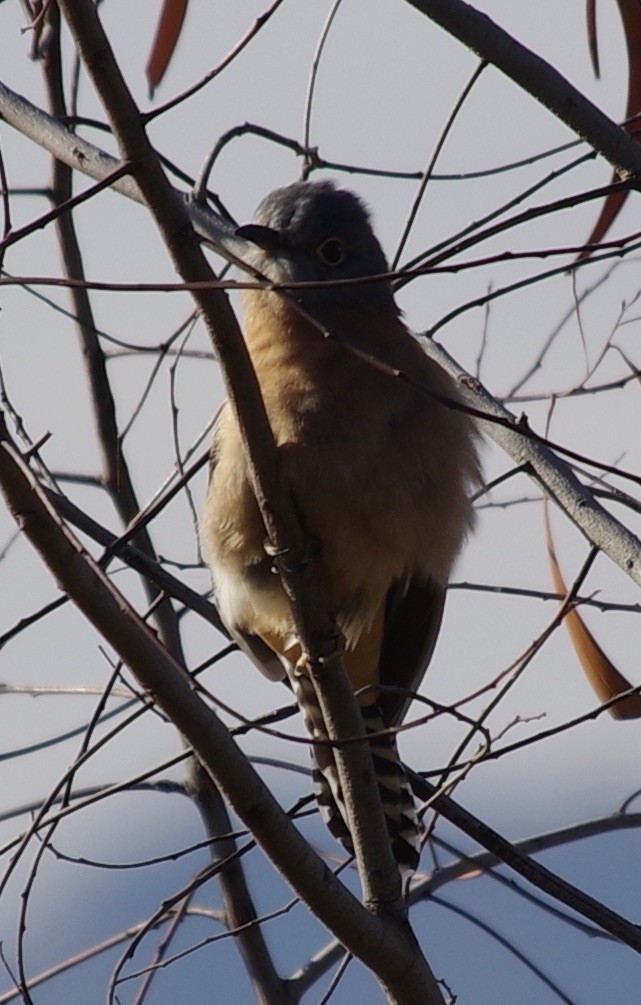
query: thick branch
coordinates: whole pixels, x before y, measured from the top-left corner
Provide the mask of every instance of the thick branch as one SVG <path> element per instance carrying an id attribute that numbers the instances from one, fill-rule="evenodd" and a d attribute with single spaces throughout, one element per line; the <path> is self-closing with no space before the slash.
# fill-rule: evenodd
<path id="1" fill-rule="evenodd" d="M 636 584 L 641 585 L 641 541 L 623 524 L 603 508 L 592 492 L 579 481 L 568 464 L 543 444 L 527 435 L 527 429 L 521 430 L 515 416 L 494 399 L 481 383 L 463 370 L 443 347 L 429 339 L 422 341 L 424 350 L 458 381 L 470 405 L 488 416 L 488 421 L 478 421 L 484 433 L 505 450 L 517 465 L 526 465 L 545 491 L 576 526 L 590 543 L 597 547 L 633 579 Z M 492 415 L 501 419 L 501 423 L 491 422 Z"/>
<path id="2" fill-rule="evenodd" d="M 619 813 L 592 819 L 583 822 L 510 842 L 515 852 L 524 856 L 529 856 L 593 837 L 629 829 L 639 830 L 641 826 L 641 813 Z M 413 887 L 410 897 L 412 903 L 429 898 L 431 894 L 443 886 L 472 873 L 488 872 L 504 863 L 494 851 L 485 850 L 463 856 L 446 865 Z M 621 938 L 632 932 L 634 938 L 638 940 L 639 926 L 633 925 L 627 930 L 619 924 L 617 937 Z M 577 905 L 571 894 L 568 899 L 559 896 L 557 891 L 556 899 L 574 909 Z M 538 888 L 548 893 L 542 876 L 542 882 L 538 884 Z M 637 940 L 634 948 L 640 948 Z"/>
<path id="3" fill-rule="evenodd" d="M 175 724 L 234 809 L 293 888 L 344 945 L 374 971 L 388 989 L 391 1002 L 412 1005 L 418 1000 L 429 1005 L 443 1001 L 436 984 L 420 952 L 399 926 L 385 923 L 382 918 L 365 909 L 332 873 L 302 837 L 247 760 L 213 710 L 195 692 L 191 678 L 167 650 L 61 520 L 0 423 L 0 485 L 15 520 L 38 551 L 60 585 Z"/>
<path id="4" fill-rule="evenodd" d="M 328 712 L 328 731 L 331 738 L 357 736 L 363 732 L 363 724 L 337 651 L 335 628 L 318 594 L 312 565 L 306 560 L 310 548 L 288 488 L 280 479 L 279 458 L 249 356 L 226 295 L 220 290 L 200 287 L 193 295 L 202 313 L 221 364 L 229 398 L 239 420 L 254 491 L 292 609 L 297 634 L 306 657 L 315 687 L 322 692 L 322 709 Z M 199 246 L 184 205 L 167 180 L 142 125 L 140 113 L 127 88 L 91 1 L 60 4 L 81 54 L 106 109 L 123 158 L 131 164 L 139 186 L 181 277 L 188 282 L 214 283 L 216 279 Z M 340 774 L 345 783 L 347 808 L 352 832 L 365 900 L 375 906 L 400 907 L 401 888 L 386 829 L 367 742 L 340 747 L 336 755 Z M 350 779 L 359 778 L 359 799 L 352 801 Z M 331 686 L 333 697 L 326 695 Z"/>
<path id="5" fill-rule="evenodd" d="M 494 65 L 519 86 L 546 107 L 580 137 L 585 140 L 611 164 L 623 179 L 631 177 L 641 178 L 641 145 L 611 120 L 547 62 L 517 41 L 487 16 L 461 0 L 406 0 L 413 6 L 466 45 L 484 60 Z"/>
<path id="6" fill-rule="evenodd" d="M 436 787 L 416 774 L 412 774 L 412 785 L 414 792 L 426 801 L 433 799 L 438 812 L 485 848 L 499 861 L 504 863 L 537 887 L 574 910 L 641 954 L 641 927 L 631 922 L 551 871 L 540 863 L 535 862 L 514 844 L 467 811 L 447 795 L 437 793 Z"/>
<path id="7" fill-rule="evenodd" d="M 99 450 L 102 456 L 103 481 L 125 525 L 133 521 L 140 509 L 119 434 L 116 415 L 116 407 L 107 372 L 106 359 L 99 340 L 89 293 L 81 285 L 73 284 L 69 291 L 89 389 L 89 401 L 91 405 Z M 57 5 L 52 5 L 46 13 L 52 29 L 43 60 L 43 69 L 50 107 L 57 118 L 65 115 L 59 33 L 59 15 Z M 62 212 L 55 221 L 61 260 L 65 276 L 74 280 L 85 280 L 85 274 L 83 258 L 72 212 Z M 166 644 L 181 658 L 181 642 L 176 615 L 170 603 L 162 602 L 155 611 L 154 616 Z M 72 196 L 72 169 L 54 156 L 51 191 L 54 207 L 68 202 Z M 153 561 L 157 559 L 148 527 L 142 526 L 136 532 L 134 544 Z M 145 578 L 142 584 L 152 604 L 158 595 L 151 581 Z"/>
<path id="8" fill-rule="evenodd" d="M 238 850 L 234 837 L 226 836 L 214 842 L 213 849 L 216 861 L 221 862 L 230 859 L 222 868 L 218 878 L 225 909 L 225 920 L 228 930 L 233 933 L 254 988 L 259 1005 L 296 1005 L 300 998 L 293 983 L 279 976 L 272 961 L 240 861 L 234 854 Z M 209 833 L 219 835 L 230 835 L 232 828 L 226 806 L 217 788 L 211 784 L 211 779 L 199 762 L 195 760 L 194 769 L 190 774 L 188 789 L 194 796 Z"/>
<path id="9" fill-rule="evenodd" d="M 224 371 L 232 376 L 227 389 L 240 414 L 241 425 L 246 431 L 246 444 L 252 443 L 253 455 L 261 458 L 262 483 L 255 482 L 259 502 L 270 519 L 269 531 L 277 549 L 294 558 L 306 554 L 304 541 L 295 546 L 293 531 L 299 521 L 292 515 L 292 505 L 281 495 L 278 505 L 277 465 L 270 433 L 263 410 L 259 407 L 259 392 L 241 339 L 225 298 L 214 291 L 200 291 L 196 297 L 206 319 L 217 315 L 215 336 L 210 326 Z M 96 179 L 102 179 L 117 168 L 121 162 L 74 135 L 58 122 L 0 84 L 0 112 L 6 120 L 68 164 Z M 177 201 L 183 198 L 163 180 L 160 193 L 156 192 L 151 196 L 158 205 L 171 208 L 173 225 L 162 224 L 171 251 L 176 254 L 178 246 L 171 235 L 181 231 L 188 215 L 200 236 L 219 247 L 224 236 L 225 251 L 233 246 L 233 232 L 226 223 L 199 204 Z M 372 791 L 365 798 L 364 814 L 368 821 L 369 842 L 356 844 L 375 868 L 363 870 L 365 875 L 381 875 L 381 865 L 387 859 L 388 888 L 391 882 L 397 890 L 396 868 L 392 863 L 376 787 L 372 784 Z M 337 716 L 329 733 L 334 737 L 357 735 L 361 724 L 349 688 L 345 680 Z M 333 637 L 334 633 L 318 626 L 299 634 L 305 649 L 311 654 L 325 655 L 325 640 Z M 132 178 L 121 178 L 115 182 L 114 189 L 139 203 L 145 201 L 140 187 Z M 370 756 L 368 747 L 354 744 L 338 751 L 337 760 L 355 763 Z M 186 278 L 209 282 L 216 278 L 200 256 L 197 265 L 190 259 Z M 284 580 L 309 580 L 309 570 L 305 561 L 294 561 Z M 347 783 L 347 774 L 374 779 L 374 774 L 355 767 L 342 774 Z M 365 896 L 375 902 L 394 899 L 369 890 L 366 880 Z M 275 527 L 288 527 L 289 536 L 277 535 Z M 321 604 L 306 605 L 314 615 L 322 610 Z M 136 110 L 125 125 L 139 124 Z M 293 591 L 298 597 L 310 592 L 307 587 Z M 325 657 L 325 674 L 333 671 Z M 376 841 L 370 840 L 374 832 L 379 836 Z M 354 828 L 360 834 L 365 828 Z M 379 827 L 374 826 L 378 815 Z"/>
<path id="10" fill-rule="evenodd" d="M 471 400 L 475 407 L 509 420 L 515 428 L 506 430 L 491 422 L 485 423 L 483 429 L 514 457 L 530 463 L 538 478 L 555 501 L 567 498 L 571 518 L 590 541 L 598 546 L 636 582 L 641 584 L 641 542 L 597 503 L 595 499 L 575 478 L 568 465 L 544 448 L 520 433 L 515 418 L 477 384 Z M 120 162 L 85 141 L 75 137 L 63 126 L 0 83 L 0 115 L 26 135 L 93 178 L 101 180 L 120 166 Z M 186 208 L 196 232 L 219 249 L 224 254 L 230 254 L 233 239 L 229 225 L 203 205 L 188 203 Z M 469 388 L 475 384 L 436 343 L 428 342 L 425 350 Z M 113 188 L 130 198 L 142 201 L 140 189 L 130 178 L 117 180 Z M 639 170 L 639 144 L 622 147 L 629 156 L 622 168 L 629 175 Z M 595 117 L 589 121 L 594 129 L 602 121 L 603 115 L 595 109 Z M 615 124 L 606 119 L 611 129 L 623 134 Z M 571 93 L 581 99 L 580 94 L 568 85 Z M 461 6 L 472 12 L 468 15 L 474 22 L 475 11 Z"/>

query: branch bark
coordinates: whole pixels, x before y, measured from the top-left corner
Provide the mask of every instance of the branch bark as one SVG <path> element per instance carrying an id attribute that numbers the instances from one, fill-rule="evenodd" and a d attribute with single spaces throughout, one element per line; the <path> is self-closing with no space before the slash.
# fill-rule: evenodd
<path id="1" fill-rule="evenodd" d="M 632 178 L 641 179 L 641 145 L 609 118 L 547 62 L 516 40 L 487 16 L 462 0 L 406 0 L 409 4 L 450 33 L 484 60 L 492 64 L 549 110 L 581 138 L 585 140 L 611 164 L 622 179 Z"/>
<path id="2" fill-rule="evenodd" d="M 276 970 L 267 946 L 241 863 L 238 859 L 233 859 L 222 867 L 218 880 L 225 909 L 225 921 L 228 931 L 235 936 L 249 976 L 254 988 L 259 1005 L 295 1005 L 300 999 L 294 983 L 280 977 Z M 190 774 L 188 789 L 195 798 L 209 833 L 226 836 L 216 841 L 213 848 L 215 860 L 221 862 L 233 855 L 237 848 L 234 838 L 229 836 L 232 829 L 229 814 L 218 788 L 211 784 L 211 779 L 199 762 L 195 760 L 194 769 Z"/>
<path id="3" fill-rule="evenodd" d="M 576 114 L 575 90 L 557 75 L 566 87 L 563 108 L 557 109 L 545 99 L 546 89 L 555 78 L 545 79 L 543 88 L 536 88 L 536 72 L 531 77 L 531 83 L 526 87 L 526 74 L 520 74 L 520 46 L 508 37 L 497 39 L 508 46 L 508 58 L 503 59 L 501 46 L 495 51 L 491 46 L 499 43 L 485 22 L 491 22 L 463 3 L 442 3 L 415 2 L 413 5 L 447 27 L 449 15 L 453 20 L 452 31 L 467 44 L 472 44 L 483 58 L 491 59 L 487 52 L 494 54 L 493 62 L 550 107 L 569 125 L 586 138 L 625 175 L 639 177 L 639 146 L 632 141 L 621 143 L 622 131 L 580 95 L 579 110 Z M 569 467 L 548 451 L 524 437 L 515 423 L 514 431 L 508 429 L 509 452 L 522 463 L 524 456 L 521 452 L 526 444 L 526 458 L 556 500 L 565 502 L 556 482 L 560 472 L 563 490 L 569 492 L 571 517 L 590 539 L 639 582 L 639 541 L 602 509 L 595 511 L 593 498 L 574 477 Z M 54 122 L 47 139 L 58 146 L 69 163 L 95 177 L 102 177 L 119 164 Z M 211 240 L 208 213 L 201 207 L 190 207 L 191 220 L 198 219 L 199 233 Z M 118 188 L 131 197 L 143 202 L 141 190 L 127 179 L 118 183 Z M 484 50 L 485 38 L 482 33 L 467 40 L 473 26 L 482 27 L 476 18 L 484 19 L 483 26 L 493 44 Z M 529 70 L 547 68 L 553 75 L 557 72 L 534 56 L 534 63 L 528 63 Z M 498 407 L 488 395 L 487 401 L 483 398 L 483 408 L 491 403 L 503 417 L 510 414 Z M 488 421 L 485 429 L 490 434 L 507 432 Z M 42 121 L 38 112 L 31 106 L 36 115 L 31 117 L 31 125 L 37 123 L 37 132 Z M 2 88 L 0 105 L 4 110 L 7 90 Z M 612 533 L 618 540 L 608 549 L 608 538 Z M 92 159 L 80 153 L 83 148 L 91 152 Z M 24 104 L 16 122 L 21 121 Z M 534 454 L 530 454 L 529 447 L 536 447 Z M 518 48 L 510 50 L 509 42 Z M 479 397 L 473 401 L 478 408 Z M 271 501 L 268 493 L 263 499 Z M 89 161 L 93 169 L 88 171 Z M 3 112 L 10 122 L 10 116 Z"/>
<path id="4" fill-rule="evenodd" d="M 532 476 L 592 545 L 597 547 L 625 572 L 637 585 L 641 585 L 641 540 L 605 509 L 590 490 L 579 481 L 569 465 L 543 444 L 527 435 L 527 429 L 521 431 L 517 418 L 494 398 L 480 382 L 462 369 L 443 347 L 427 337 L 422 343 L 425 352 L 455 378 L 471 406 L 487 415 L 488 420 L 478 420 L 483 432 L 501 447 L 519 465 L 526 465 Z M 492 422 L 492 416 L 500 419 L 501 423 Z"/>
<path id="5" fill-rule="evenodd" d="M 0 484 L 10 510 L 22 530 L 40 554 L 61 587 L 107 641 L 185 737 L 212 779 L 287 881 L 345 947 L 374 971 L 394 1005 L 415 1005 L 416 1000 L 435 1005 L 443 1001 L 435 979 L 409 931 L 391 919 L 367 910 L 339 881 L 299 833 L 240 750 L 217 715 L 200 698 L 189 675 L 162 644 L 57 515 L 38 482 L 12 442 L 0 418 Z"/>
<path id="6" fill-rule="evenodd" d="M 288 488 L 281 483 L 278 455 L 245 344 L 225 294 L 213 288 L 194 291 L 220 362 L 230 401 L 236 412 L 242 433 L 254 491 L 276 559 L 315 689 L 321 693 L 321 706 L 328 714 L 327 728 L 330 739 L 364 735 L 363 723 L 338 654 L 336 630 L 318 595 L 311 563 L 306 561 L 310 548 Z M 216 278 L 204 257 L 184 207 L 169 184 L 144 131 L 139 111 L 124 81 L 92 2 L 60 4 L 82 57 L 106 109 L 123 158 L 130 162 L 139 186 L 181 277 L 188 282 L 214 283 Z M 348 813 L 353 817 L 352 835 L 365 899 L 375 909 L 402 911 L 400 878 L 392 856 L 371 761 L 370 745 L 364 742 L 337 748 L 338 770 L 344 781 Z M 351 798 L 354 778 L 362 779 L 357 799 Z"/>
<path id="7" fill-rule="evenodd" d="M 97 332 L 89 291 L 74 283 L 69 290 L 86 375 L 98 446 L 102 457 L 102 480 L 125 526 L 130 529 L 139 516 L 140 508 L 118 427 L 116 406 L 108 373 L 107 363 Z M 253 982 L 261 1005 L 285 1005 L 288 999 L 286 984 L 278 978 L 266 948 L 260 927 L 256 925 L 248 928 L 242 927 L 236 940 Z M 51 111 L 56 118 L 63 118 L 68 112 L 65 98 L 60 45 L 60 15 L 58 5 L 52 3 L 45 13 L 50 28 L 42 62 L 43 73 Z M 194 757 L 189 757 L 186 767 L 186 784 L 195 801 L 208 834 L 214 839 L 228 831 L 222 811 L 214 814 L 211 807 L 222 806 L 222 798 L 213 781 Z M 184 657 L 178 617 L 169 593 L 155 583 L 152 577 L 141 575 L 143 587 L 151 604 L 156 602 L 153 616 L 165 645 L 182 664 Z M 55 222 L 62 265 L 66 278 L 85 280 L 84 260 L 72 210 L 68 210 L 57 215 Z M 231 923 L 237 925 L 246 903 L 243 893 L 245 886 L 242 863 L 237 861 L 221 873 L 220 882 Z M 52 202 L 55 207 L 69 204 L 73 194 L 73 169 L 53 156 Z M 148 524 L 139 521 L 131 540 L 140 557 L 162 574 Z M 221 847 L 214 841 L 214 854 Z M 144 984 L 139 995 L 145 997 Z"/>
<path id="8" fill-rule="evenodd" d="M 286 486 L 279 484 L 277 455 L 245 347 L 224 294 L 207 287 L 196 292 L 196 299 L 204 316 L 224 368 L 229 395 L 239 415 L 252 470 L 253 485 L 274 550 L 288 557 L 280 572 L 291 601 L 301 643 L 308 658 L 312 678 L 328 715 L 329 736 L 358 735 L 363 726 L 346 677 L 336 653 L 335 631 L 316 595 L 314 583 L 303 557 L 309 550 Z M 363 912 L 356 929 L 339 926 L 352 942 L 357 939 L 362 949 L 354 951 L 375 971 L 393 1002 L 411 1001 L 419 994 L 424 1001 L 442 1002 L 438 987 L 401 913 L 400 883 L 383 820 L 367 742 L 338 749 L 339 770 L 347 777 L 370 778 L 371 782 L 352 804 L 355 842 L 365 897 L 371 912 Z M 142 194 L 155 219 L 180 275 L 187 281 L 210 283 L 216 280 L 199 247 L 183 205 L 168 184 L 143 129 L 138 111 L 125 85 L 98 20 L 94 5 L 88 2 L 62 2 L 61 7 L 84 60 L 108 112 L 123 157 L 131 164 Z M 74 567 L 75 581 L 68 591 L 76 603 L 91 617 L 145 686 L 150 687 L 149 666 L 131 638 L 133 649 L 127 657 L 126 628 L 117 626 L 117 609 L 107 618 L 108 604 L 88 587 L 85 599 L 77 590 L 82 577 L 78 561 L 57 562 L 53 554 L 62 541 L 48 542 L 32 512 L 24 527 L 55 569 L 61 582 L 68 583 L 67 571 Z M 282 823 L 266 829 L 264 815 L 258 827 L 252 804 L 246 804 L 245 786 L 240 777 L 222 779 L 220 761 L 212 772 L 211 757 L 202 760 L 237 810 L 239 801 L 246 813 L 239 812 L 271 855 L 277 845 L 276 863 L 311 906 L 320 903 L 307 895 L 319 887 L 310 883 L 309 850 L 283 856 Z M 202 738 L 194 740 L 190 717 L 174 711 L 168 692 L 155 681 L 152 688 L 161 705 L 201 755 Z M 81 556 L 90 568 L 89 577 L 98 576 L 102 593 L 108 581 L 86 556 Z M 113 595 L 112 600 L 133 629 L 133 612 Z M 21 505 L 15 508 L 11 490 L 6 486 L 16 515 L 24 512 Z M 325 909 L 320 902 L 322 921 L 328 922 Z M 58 536 L 69 534 L 59 525 Z M 370 840 L 358 840 L 362 833 Z"/>
<path id="9" fill-rule="evenodd" d="M 97 329 L 88 291 L 75 283 L 69 290 L 87 381 L 97 440 L 102 457 L 102 480 L 125 525 L 133 521 L 140 509 L 130 472 L 123 450 L 116 417 L 116 407 L 108 376 L 105 356 L 96 333 Z M 48 41 L 42 61 L 44 78 L 50 107 L 55 118 L 66 116 L 60 48 L 60 17 L 57 5 L 51 5 L 45 13 L 49 23 Z M 66 277 L 75 280 L 85 280 L 84 262 L 72 212 L 64 212 L 56 217 L 55 223 L 62 267 Z M 176 614 L 168 601 L 164 601 L 155 609 L 154 616 L 166 644 L 181 658 L 181 642 Z M 54 207 L 68 202 L 72 196 L 72 168 L 53 156 L 51 194 Z M 143 526 L 136 531 L 134 543 L 150 560 L 156 561 L 155 550 L 147 527 Z M 157 599 L 158 592 L 151 581 L 144 577 L 143 586 L 151 603 Z"/>
<path id="10" fill-rule="evenodd" d="M 588 540 L 599 547 L 627 574 L 641 586 L 641 542 L 604 509 L 572 473 L 570 466 L 544 447 L 527 438 L 519 429 L 516 419 L 459 367 L 437 343 L 429 340 L 424 342 L 424 349 L 468 387 L 471 405 L 487 412 L 489 419 L 483 426 L 484 431 L 520 463 L 527 462 L 550 495 L 569 515 Z M 0 115 L 22 132 L 96 180 L 101 180 L 120 166 L 120 162 L 85 141 L 76 138 L 63 126 L 0 83 Z M 583 115 L 588 119 L 591 137 L 597 137 L 605 155 L 606 148 L 614 155 L 603 135 L 614 137 L 613 130 L 629 141 L 616 148 L 617 158 L 626 160 L 621 169 L 628 175 L 636 174 L 641 166 L 639 146 L 588 102 L 583 108 Z M 234 257 L 233 235 L 229 224 L 201 204 L 186 202 L 186 208 L 196 232 L 228 257 Z M 113 188 L 130 198 L 142 201 L 140 189 L 130 178 L 116 180 Z M 435 4 L 449 12 L 463 8 L 472 25 L 489 20 L 464 4 Z M 571 100 L 565 109 L 571 109 L 583 96 L 565 81 Z M 510 420 L 512 429 L 503 429 L 491 421 L 491 415 Z M 577 132 L 582 121 L 571 116 L 566 120 Z M 501 29 L 496 28 L 503 44 L 507 46 L 510 40 Z M 514 65 L 515 81 L 525 87 L 518 75 L 518 65 Z M 605 119 L 606 134 L 599 133 Z M 533 90 L 534 95 L 541 101 L 543 97 Z"/>
<path id="11" fill-rule="evenodd" d="M 336 629 L 317 592 L 312 563 L 306 560 L 311 550 L 288 486 L 282 483 L 277 452 L 249 355 L 226 295 L 217 289 L 199 289 L 194 292 L 220 362 L 230 402 L 237 413 L 252 480 L 252 485 L 290 604 L 299 639 L 317 692 L 331 740 L 364 735 L 364 727 L 339 656 Z M 121 154 L 131 165 L 141 191 L 181 277 L 188 282 L 214 283 L 216 278 L 202 252 L 185 209 L 168 182 L 144 130 L 139 111 L 125 83 L 98 18 L 94 5 L 87 1 L 72 3 L 60 3 L 79 50 L 108 114 Z M 365 901 L 377 910 L 402 912 L 400 877 L 392 855 L 372 765 L 369 745 L 364 742 L 337 748 L 337 765 L 341 776 Z M 352 798 L 354 778 L 360 779 L 357 798 Z"/>

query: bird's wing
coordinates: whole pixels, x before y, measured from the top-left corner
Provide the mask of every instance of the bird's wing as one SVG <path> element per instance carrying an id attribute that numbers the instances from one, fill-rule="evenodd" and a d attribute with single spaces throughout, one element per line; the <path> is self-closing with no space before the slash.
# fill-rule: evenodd
<path id="1" fill-rule="evenodd" d="M 236 625 L 227 623 L 225 626 L 230 636 L 260 671 L 268 678 L 272 680 L 281 680 L 285 678 L 285 669 L 282 661 L 269 645 L 258 636 L 241 629 Z M 221 434 L 222 419 L 229 406 L 228 402 L 224 402 L 217 414 L 214 421 L 212 442 L 210 454 L 209 475 L 210 483 L 213 479 L 219 455 L 219 438 Z M 257 571 L 261 565 L 266 567 L 265 573 L 269 575 L 271 561 L 266 556 L 263 561 L 254 567 Z M 212 568 L 212 574 L 215 586 L 216 576 Z"/>
<path id="2" fill-rule="evenodd" d="M 430 579 L 412 577 L 408 584 L 396 583 L 391 587 L 387 598 L 379 667 L 379 680 L 382 685 L 390 685 L 413 691 L 418 687 L 430 661 L 441 624 L 446 588 Z M 378 701 L 386 725 L 401 722 L 411 702 L 411 697 L 383 691 Z"/>
<path id="3" fill-rule="evenodd" d="M 230 633 L 240 648 L 263 674 L 270 680 L 287 682 L 286 673 L 284 664 L 278 655 L 260 636 L 239 630 L 231 630 Z"/>

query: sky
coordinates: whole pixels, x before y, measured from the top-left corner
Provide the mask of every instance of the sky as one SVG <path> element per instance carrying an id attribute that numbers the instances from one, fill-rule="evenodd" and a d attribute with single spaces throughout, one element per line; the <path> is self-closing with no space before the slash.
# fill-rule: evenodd
<path id="1" fill-rule="evenodd" d="M 638 258 L 633 255 L 525 287 L 439 325 L 453 309 L 550 267 L 550 261 L 526 257 L 418 279 L 398 291 L 408 327 L 419 333 L 435 327 L 447 350 L 538 431 L 583 454 L 639 471 L 638 381 L 606 393 L 565 396 L 598 363 L 591 384 L 618 381 L 629 372 L 622 352 L 638 365 Z M 320 56 L 309 120 L 309 144 L 333 163 L 407 173 L 425 169 L 455 104 L 478 65 L 475 57 L 402 0 L 343 0 Z M 641 976 L 638 958 L 629 949 L 570 927 L 494 879 L 475 878 L 445 886 L 436 901 L 417 907 L 413 920 L 436 971 L 466 1005 L 518 1000 L 525 1005 L 631 999 Z M 494 693 L 487 685 L 518 658 L 555 615 L 554 602 L 469 588 L 470 583 L 550 592 L 539 490 L 521 474 L 479 501 L 477 527 L 455 572 L 441 639 L 423 692 L 443 704 L 483 691 L 466 709 L 477 715 Z M 187 323 L 192 309 L 187 293 L 106 292 L 91 295 L 140 501 L 152 500 L 175 467 L 174 419 L 180 451 L 204 449 L 224 391 L 203 327 L 198 321 L 178 337 L 181 354 L 157 363 L 156 348 Z M 111 652 L 68 604 L 0 647 L 0 754 L 3 760 L 0 847 L 26 828 L 29 817 L 14 811 L 48 795 L 77 753 L 80 736 L 20 754 L 20 750 L 86 724 L 111 671 Z M 581 146 L 535 162 L 533 156 L 573 141 L 570 131 L 490 66 L 483 71 L 447 135 L 400 263 L 498 209 L 585 152 Z M 90 482 L 100 469 L 88 391 L 65 290 L 33 285 L 0 290 L 0 362 L 6 393 L 33 441 L 49 434 L 42 455 L 73 500 L 115 532 L 120 523 L 105 493 Z M 586 724 L 474 768 L 455 792 L 463 805 L 513 840 L 613 814 L 638 786 L 638 725 L 601 716 Z M 148 132 L 158 151 L 193 178 L 220 136 L 242 123 L 255 123 L 303 143 L 310 72 L 330 3 L 294 4 L 289 0 L 226 71 L 188 100 L 152 121 Z M 118 870 L 86 866 L 48 854 L 42 859 L 29 900 L 26 963 L 31 974 L 145 918 L 207 861 L 203 851 L 158 865 Z M 131 91 L 143 109 L 156 109 L 216 67 L 263 11 L 261 3 L 192 1 L 174 60 L 152 101 L 143 74 L 159 5 L 105 1 L 100 14 Z M 583 4 L 542 1 L 535 6 L 497 0 L 476 5 L 548 61 L 616 120 L 625 116 L 626 50 L 617 16 L 602 2 L 598 12 L 602 78 L 596 81 L 589 63 Z M 60 855 L 111 864 L 141 862 L 203 839 L 197 812 L 184 796 L 125 793 L 73 815 L 55 834 Z M 498 747 L 572 720 L 598 706 L 563 628 L 554 633 L 488 721 Z M 173 282 L 172 264 L 143 208 L 107 191 L 77 210 L 87 277 L 120 283 Z M 589 838 L 543 853 L 543 863 L 632 920 L 638 919 L 638 834 L 634 829 Z M 249 134 L 230 140 L 214 165 L 209 184 L 241 224 L 267 192 L 300 177 L 301 163 L 288 149 Z M 147 1000 L 165 1005 L 181 994 L 193 1005 L 212 1000 L 211 967 L 218 976 L 213 1001 L 246 1002 L 251 994 L 234 947 L 224 940 L 161 971 Z M 56 585 L 0 504 L 0 635 L 58 596 Z M 76 786 L 110 784 L 162 763 L 181 749 L 172 726 L 149 714 L 116 735 L 78 775 Z M 371 207 L 375 230 L 392 260 L 417 191 L 417 180 L 335 169 L 317 173 L 359 191 Z M 456 260 L 472 262 L 505 252 L 578 247 L 590 232 L 599 204 L 590 203 L 501 234 Z M 153 540 L 173 571 L 201 593 L 208 589 L 191 508 L 183 495 L 152 524 Z M 42 107 L 45 103 L 39 66 L 31 60 L 21 4 L 0 3 L 0 80 Z M 221 700 L 251 718 L 285 702 L 283 695 L 236 654 L 207 674 L 206 683 Z M 34 993 L 36 1003 L 100 1002 L 121 946 L 89 964 L 66 971 Z M 288 974 L 328 940 L 300 906 L 265 926 L 279 966 Z M 585 619 L 617 667 L 639 684 L 635 611 L 591 610 Z M 428 770 L 445 764 L 465 733 L 450 716 L 403 735 L 402 751 L 411 765 Z M 41 188 L 49 178 L 48 156 L 2 124 L 2 153 L 10 188 Z M 10 248 L 3 267 L 14 276 L 60 276 L 54 233 L 49 226 Z M 609 165 L 591 160 L 550 181 L 515 211 L 608 183 Z M 638 590 L 622 571 L 600 555 L 586 581 L 584 594 L 617 605 L 638 605 Z M 37 847 L 33 842 L 1 900 L 0 937 L 11 961 L 21 897 Z M 257 852 L 246 864 L 260 911 L 278 910 L 291 896 Z M 587 544 L 561 513 L 552 514 L 553 536 L 568 583 L 586 559 Z M 197 666 L 224 643 L 210 626 L 189 614 L 183 624 L 188 665 Z M 253 733 L 242 742 L 248 754 L 307 762 L 305 747 Z M 336 1004 L 379 1000 L 370 979 L 352 964 L 331 999 Z M 546 986 L 496 938 L 456 913 L 467 909 L 544 968 L 566 997 Z M 265 776 L 285 806 L 308 788 L 307 778 L 265 767 Z M 11 198 L 12 225 L 23 226 L 49 208 L 43 196 L 15 194 Z M 104 111 L 82 72 L 78 103 L 83 117 L 105 121 Z M 511 459 L 488 442 L 482 455 L 488 480 L 512 469 Z M 221 930 L 208 918 L 192 918 L 173 950 Z M 135 577 L 114 565 L 114 579 L 141 610 L 145 603 Z M 619 237 L 639 230 L 638 209 L 631 202 L 612 231 Z M 330 838 L 315 821 L 301 824 L 325 852 L 338 854 Z M 473 843 L 442 822 L 436 833 L 469 853 Z M 116 148 L 106 132 L 85 126 L 82 135 L 113 153 Z M 612 510 L 637 534 L 640 521 L 629 508 Z M 191 485 L 195 511 L 203 505 L 205 475 Z M 198 894 L 199 905 L 219 904 L 211 885 Z M 72 45 L 65 36 L 65 77 L 71 79 Z M 135 1001 L 134 982 L 119 989 L 121 1003 Z M 79 692 L 40 695 L 33 690 L 63 687 Z M 154 953 L 151 939 L 135 962 L 139 966 Z M 525 160 L 514 170 L 476 175 Z M 0 1004 L 10 980 L 0 972 Z M 320 985 L 304 1001 L 321 1001 Z M 180 768 L 162 774 L 179 780 Z"/>

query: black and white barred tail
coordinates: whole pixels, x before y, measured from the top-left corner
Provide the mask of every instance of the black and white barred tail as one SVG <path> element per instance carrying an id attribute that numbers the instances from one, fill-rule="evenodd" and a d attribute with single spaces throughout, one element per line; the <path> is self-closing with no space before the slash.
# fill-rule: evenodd
<path id="1" fill-rule="evenodd" d="M 370 741 L 373 762 L 383 809 L 394 856 L 401 872 L 416 871 L 420 856 L 420 829 L 410 785 L 398 755 L 396 741 L 393 735 L 374 736 Z M 328 829 L 349 853 L 353 853 L 353 845 L 347 822 L 347 816 L 332 746 L 318 745 L 312 749 L 314 787 L 321 814 Z M 327 739 L 324 722 L 309 678 L 301 676 L 292 683 L 309 732 L 314 739 Z M 377 705 L 361 707 L 367 734 L 376 734 L 385 730 L 385 725 Z"/>

